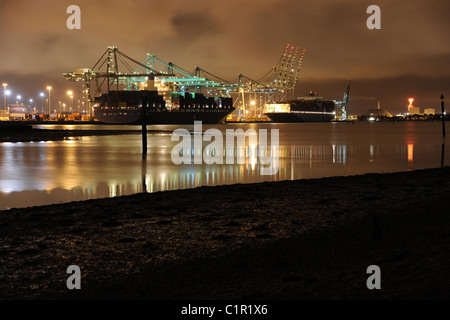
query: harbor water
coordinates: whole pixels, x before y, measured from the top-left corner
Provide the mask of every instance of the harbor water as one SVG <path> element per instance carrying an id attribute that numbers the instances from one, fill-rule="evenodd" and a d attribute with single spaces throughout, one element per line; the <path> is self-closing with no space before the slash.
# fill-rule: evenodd
<path id="1" fill-rule="evenodd" d="M 193 132 L 194 125 L 179 126 L 171 125 L 149 126 L 147 158 L 142 158 L 141 135 L 84 136 L 62 141 L 0 143 L 0 210 L 11 208 L 51 204 L 148 192 L 154 192 L 217 185 L 317 178 L 337 176 L 404 171 L 445 166 L 450 164 L 450 146 L 442 136 L 441 122 L 404 121 L 396 123 L 388 122 L 324 123 L 260 123 L 204 125 L 202 131 L 212 128 L 218 129 L 226 136 L 226 129 L 256 129 L 266 129 L 269 134 L 268 143 L 270 147 L 270 131 L 279 130 L 279 169 L 275 175 L 261 175 L 261 164 L 253 151 L 259 147 L 248 142 L 244 150 L 246 163 L 220 164 L 175 164 L 171 157 L 172 149 L 180 142 L 171 140 L 173 130 L 182 127 Z M 114 129 L 139 130 L 139 126 L 113 126 L 79 125 L 70 129 L 109 130 Z M 48 125 L 40 128 L 59 128 L 64 126 Z M 204 142 L 204 147 L 212 142 Z M 236 154 L 240 150 L 231 150 Z"/>

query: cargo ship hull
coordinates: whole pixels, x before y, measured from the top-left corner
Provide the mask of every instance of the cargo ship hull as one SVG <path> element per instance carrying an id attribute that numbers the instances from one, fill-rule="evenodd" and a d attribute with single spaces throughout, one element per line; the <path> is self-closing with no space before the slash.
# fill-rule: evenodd
<path id="1" fill-rule="evenodd" d="M 236 109 L 232 106 L 232 98 L 218 98 L 206 97 L 199 93 L 180 93 L 174 94 L 171 100 L 171 105 L 166 107 L 166 101 L 155 91 L 142 90 L 138 91 L 112 91 L 97 98 L 94 108 L 94 115 L 97 120 L 104 123 L 127 124 L 133 124 L 142 123 L 142 110 L 146 109 L 146 124 L 192 124 L 196 121 L 201 121 L 206 124 L 216 124 L 224 121 L 227 116 Z"/>
<path id="2" fill-rule="evenodd" d="M 324 100 L 322 98 L 318 97 L 316 92 L 311 92 L 305 97 L 301 97 L 294 100 L 271 104 L 266 105 L 266 110 L 265 115 L 274 122 L 284 123 L 299 122 L 329 122 L 335 118 L 335 105 L 334 101 Z"/>
<path id="3" fill-rule="evenodd" d="M 295 112 L 277 113 L 264 113 L 274 122 L 281 123 L 304 122 L 328 122 L 335 118 L 334 114 L 320 113 L 315 114 Z"/>
<path id="4" fill-rule="evenodd" d="M 225 118 L 235 109 L 223 111 L 218 110 L 210 111 L 166 111 L 159 112 L 147 110 L 147 114 L 146 123 L 150 125 L 153 124 L 193 124 L 194 121 L 202 121 L 203 124 L 214 124 L 223 122 Z M 134 110 L 124 110 L 101 108 L 96 108 L 94 111 L 95 118 L 99 121 L 104 123 L 119 124 L 137 124 L 142 122 L 141 115 L 141 110 L 136 109 Z"/>

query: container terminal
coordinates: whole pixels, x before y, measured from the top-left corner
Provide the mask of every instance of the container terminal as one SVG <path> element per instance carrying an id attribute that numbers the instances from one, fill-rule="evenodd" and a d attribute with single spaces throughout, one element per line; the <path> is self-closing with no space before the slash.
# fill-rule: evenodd
<path id="1" fill-rule="evenodd" d="M 198 66 L 192 72 L 171 62 L 164 61 L 155 54 L 147 53 L 144 59 L 139 61 L 132 58 L 114 46 L 109 47 L 92 67 L 76 69 L 72 72 L 64 73 L 64 77 L 70 81 L 82 83 L 85 99 L 80 111 L 80 101 L 78 101 L 78 110 L 65 111 L 64 106 L 57 112 L 48 98 L 48 112 L 32 112 L 24 105 L 11 105 L 0 114 L 0 120 L 14 120 L 23 119 L 43 122 L 66 121 L 99 121 L 103 123 L 134 123 L 141 119 L 144 102 L 147 124 L 174 124 L 191 123 L 196 120 L 201 120 L 206 123 L 235 122 L 297 122 L 346 120 L 350 83 L 342 101 L 323 101 L 323 98 L 309 94 L 304 97 L 295 98 L 294 93 L 306 50 L 287 43 L 281 56 L 275 66 L 256 80 L 240 73 L 235 83 L 226 80 Z"/>

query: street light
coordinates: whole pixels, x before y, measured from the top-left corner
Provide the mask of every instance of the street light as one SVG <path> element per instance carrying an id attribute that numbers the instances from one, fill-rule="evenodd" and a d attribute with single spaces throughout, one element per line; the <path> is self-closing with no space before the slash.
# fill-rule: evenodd
<path id="1" fill-rule="evenodd" d="M 22 98 L 21 95 L 17 95 L 16 99 L 17 97 L 17 99 L 16 103 L 19 104 L 19 102 L 21 99 Z"/>
<path id="2" fill-rule="evenodd" d="M 48 91 L 48 101 L 49 113 L 49 117 L 50 119 L 51 109 L 51 102 L 50 93 L 52 89 L 52 87 L 51 86 L 47 86 L 47 88 L 46 88 Z"/>
<path id="3" fill-rule="evenodd" d="M 3 83 L 2 85 L 4 90 L 4 104 L 5 112 L 7 108 L 6 105 L 6 88 L 8 85 L 7 83 Z"/>
<path id="4" fill-rule="evenodd" d="M 72 101 L 72 108 L 73 106 L 73 93 L 70 89 L 68 92 L 67 90 L 67 93 L 70 97 L 69 106 L 69 110 L 71 107 L 70 101 L 71 103 Z"/>
<path id="5" fill-rule="evenodd" d="M 86 89 L 85 91 L 86 107 L 87 105 L 86 109 L 86 113 L 88 113 L 90 118 L 91 113 L 89 101 L 90 96 L 89 93 L 89 89 Z M 88 108 L 89 110 L 87 110 Z M 89 113 L 87 112 L 89 111 Z M 84 110 L 84 107 L 83 108 Z"/>
<path id="6" fill-rule="evenodd" d="M 7 96 L 11 95 L 12 92 L 10 90 L 6 90 L 5 95 Z"/>
<path id="7" fill-rule="evenodd" d="M 45 95 L 45 93 L 44 92 L 40 92 L 40 97 L 42 98 L 41 105 L 42 112 L 44 115 L 44 109 L 43 102 Z"/>
<path id="8" fill-rule="evenodd" d="M 30 104 L 29 103 L 29 108 L 32 108 L 32 105 L 34 100 L 30 98 L 29 100 Z M 35 109 L 37 108 L 33 108 L 33 114 L 35 114 Z"/>

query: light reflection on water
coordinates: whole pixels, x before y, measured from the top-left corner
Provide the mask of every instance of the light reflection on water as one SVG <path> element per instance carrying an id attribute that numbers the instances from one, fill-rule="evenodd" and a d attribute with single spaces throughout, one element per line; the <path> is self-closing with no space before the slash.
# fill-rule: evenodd
<path id="1" fill-rule="evenodd" d="M 390 123 L 358 123 L 354 125 L 342 123 L 294 124 L 250 124 L 203 126 L 203 130 L 216 127 L 221 130 L 238 128 L 279 129 L 280 143 L 279 171 L 275 176 L 261 176 L 261 165 L 256 157 L 257 145 L 247 145 L 243 151 L 246 155 L 245 164 L 201 165 L 174 165 L 171 159 L 171 151 L 176 142 L 172 142 L 170 133 L 149 133 L 147 159 L 143 161 L 141 153 L 141 137 L 137 135 L 97 136 L 81 137 L 77 140 L 48 142 L 0 143 L 0 209 L 30 206 L 116 196 L 144 192 L 153 192 L 215 185 L 314 178 L 360 174 L 371 172 L 388 172 L 440 167 L 443 155 L 447 166 L 450 155 L 442 153 L 441 123 L 406 122 L 394 125 Z M 149 126 L 149 130 L 175 130 L 179 126 Z M 192 130 L 193 126 L 183 126 Z M 204 142 L 205 147 L 211 142 Z"/>

